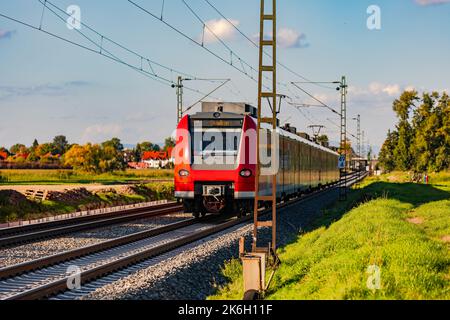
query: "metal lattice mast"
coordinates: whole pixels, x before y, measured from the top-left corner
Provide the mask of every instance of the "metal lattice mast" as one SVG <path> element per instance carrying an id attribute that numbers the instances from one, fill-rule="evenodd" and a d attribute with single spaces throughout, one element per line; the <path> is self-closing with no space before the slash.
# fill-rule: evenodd
<path id="1" fill-rule="evenodd" d="M 183 86 L 182 82 L 183 80 L 181 76 L 178 77 L 177 85 L 175 86 L 177 90 L 176 92 L 177 96 L 177 124 L 180 122 L 183 116 Z"/>
<path id="2" fill-rule="evenodd" d="M 362 131 L 362 155 L 361 155 L 364 160 L 366 157 L 365 139 L 365 131 Z"/>
<path id="3" fill-rule="evenodd" d="M 277 79 L 276 75 L 277 57 L 277 50 L 276 46 L 277 42 L 276 11 L 276 0 L 272 0 L 272 14 L 267 14 L 265 10 L 265 4 L 266 0 L 261 0 L 260 27 L 259 50 L 259 68 L 258 91 L 258 113 L 256 163 L 255 189 L 254 212 L 253 252 L 264 251 L 263 249 L 258 248 L 257 242 L 258 240 L 258 229 L 262 227 L 272 227 L 272 233 L 271 250 L 275 253 L 277 247 L 276 240 L 276 217 L 277 213 L 276 209 L 277 179 L 276 173 L 274 172 L 271 180 L 272 184 L 272 194 L 269 196 L 261 196 L 259 188 L 261 172 L 260 157 L 261 126 L 264 122 L 270 124 L 275 134 L 277 127 Z M 272 221 L 259 221 L 259 215 L 258 206 L 260 201 L 272 202 Z M 271 117 L 263 118 L 263 99 L 268 99 L 271 109 Z M 266 40 L 264 26 L 267 21 L 272 22 L 272 39 Z M 263 91 L 263 79 L 271 75 L 272 81 L 272 91 Z M 272 58 L 271 65 L 264 65 L 264 53 L 266 48 L 270 48 L 272 53 Z M 271 141 L 271 151 L 272 158 L 278 151 L 275 141 Z"/>
<path id="4" fill-rule="evenodd" d="M 362 156 L 361 151 L 361 117 L 359 114 L 357 117 L 357 145 L 358 143 L 357 149 L 357 153 L 359 158 L 363 157 Z"/>
<path id="5" fill-rule="evenodd" d="M 340 155 L 346 156 L 346 164 L 344 169 L 340 169 L 341 182 L 340 189 L 340 200 L 346 200 L 347 196 L 347 183 L 346 178 L 347 164 L 349 159 L 347 159 L 347 86 L 346 78 L 344 75 L 341 80 L 340 89 L 341 87 L 341 114 L 340 137 Z"/>
<path id="6" fill-rule="evenodd" d="M 358 166 L 357 169 L 358 171 L 358 180 L 356 184 L 356 186 L 359 186 L 359 182 L 361 171 L 362 164 L 361 147 L 361 116 L 359 113 L 356 119 L 357 121 L 357 161 L 355 161 L 355 167 L 357 162 Z"/>

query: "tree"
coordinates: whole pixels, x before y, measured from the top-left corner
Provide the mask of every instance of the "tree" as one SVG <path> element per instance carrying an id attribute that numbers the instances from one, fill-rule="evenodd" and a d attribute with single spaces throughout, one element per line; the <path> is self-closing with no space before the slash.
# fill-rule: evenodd
<path id="1" fill-rule="evenodd" d="M 160 151 L 160 149 L 161 149 L 159 145 L 151 143 L 151 142 L 146 141 L 139 144 L 138 145 L 142 153 L 144 152 L 153 151 Z"/>
<path id="2" fill-rule="evenodd" d="M 73 168 L 74 170 L 93 173 L 102 173 L 125 169 L 125 166 L 122 151 L 116 149 L 117 145 L 107 143 L 107 144 L 101 146 L 96 144 L 87 144 L 83 146 L 78 145 L 74 145 L 68 150 L 64 156 L 64 164 Z"/>
<path id="3" fill-rule="evenodd" d="M 33 150 L 28 156 L 26 160 L 28 162 L 37 162 L 39 159 Z"/>
<path id="4" fill-rule="evenodd" d="M 436 92 L 428 93 L 423 93 L 421 98 L 417 97 L 417 92 L 413 91 L 406 91 L 394 102 L 393 107 L 399 120 L 397 126 L 397 130 L 389 133 L 380 153 L 380 164 L 388 171 L 396 169 L 401 170 L 408 170 L 413 168 L 417 171 L 421 172 L 428 171 L 441 171 L 450 168 L 450 99 L 447 93 L 440 95 Z M 411 123 L 410 118 L 411 110 L 413 115 Z M 417 101 L 420 101 L 420 106 L 415 105 Z"/>
<path id="5" fill-rule="evenodd" d="M 114 138 L 108 141 L 103 142 L 102 145 L 103 148 L 110 147 L 117 151 L 123 151 L 124 149 L 124 147 L 119 138 Z"/>
<path id="6" fill-rule="evenodd" d="M 438 117 L 435 111 L 436 100 L 439 99 L 439 94 L 435 93 L 429 94 L 424 92 L 422 99 L 422 104 L 414 111 L 413 122 L 413 133 L 414 135 L 411 142 L 412 148 L 411 146 L 414 162 L 414 166 L 415 170 L 420 172 L 425 171 L 435 163 L 435 159 L 436 137 L 437 131 L 440 125 Z"/>
<path id="7" fill-rule="evenodd" d="M 170 137 L 166 138 L 165 141 L 164 150 L 166 151 L 170 148 L 174 148 L 176 144 L 176 142 L 174 138 Z"/>
<path id="8" fill-rule="evenodd" d="M 79 171 L 95 173 L 100 173 L 101 171 L 100 167 L 101 149 L 102 148 L 98 145 L 87 144 L 83 146 L 76 145 L 72 146 L 70 150 L 64 155 L 64 165 L 71 166 L 74 170 Z"/>
<path id="9" fill-rule="evenodd" d="M 99 163 L 99 168 L 101 172 L 110 172 L 118 170 L 124 170 L 125 168 L 123 153 L 112 146 L 105 146 L 107 147 L 103 147 Z"/>
<path id="10" fill-rule="evenodd" d="M 411 126 L 409 122 L 409 118 L 411 109 L 415 106 L 414 103 L 419 99 L 417 96 L 417 91 L 405 91 L 400 98 L 394 101 L 393 105 L 393 109 L 399 119 L 399 122 L 397 126 L 398 136 L 398 142 L 394 150 L 394 157 L 397 169 L 402 170 L 409 170 L 412 166 L 412 159 L 413 159 L 410 147 L 411 142 L 413 134 Z"/>
<path id="11" fill-rule="evenodd" d="M 32 148 L 30 149 L 35 150 L 39 145 L 38 140 L 36 139 L 34 139 L 32 146 Z"/>
<path id="12" fill-rule="evenodd" d="M 379 162 L 381 167 L 385 170 L 389 172 L 395 170 L 396 166 L 395 160 L 394 157 L 394 149 L 398 142 L 398 135 L 396 131 L 392 132 L 389 130 L 386 141 L 384 143 L 381 149 L 379 156 Z"/>
<path id="13" fill-rule="evenodd" d="M 437 107 L 437 113 L 439 114 L 440 122 L 440 126 L 437 131 L 436 138 L 435 164 L 434 166 L 436 171 L 441 171 L 446 169 L 450 169 L 450 98 L 448 94 L 444 93 L 441 97 Z"/>
<path id="14" fill-rule="evenodd" d="M 317 138 L 317 142 L 322 145 L 325 145 L 329 144 L 329 139 L 327 135 L 321 135 Z"/>
<path id="15" fill-rule="evenodd" d="M 25 145 L 21 144 L 16 144 L 12 146 L 9 151 L 10 151 L 11 154 L 21 154 L 29 152 Z"/>
<path id="16" fill-rule="evenodd" d="M 136 162 L 140 162 L 142 158 L 142 149 L 140 144 L 139 145 L 139 142 L 133 150 L 134 157 Z"/>
<path id="17" fill-rule="evenodd" d="M 53 154 L 54 150 L 54 145 L 51 143 L 43 143 L 45 144 L 40 144 L 35 150 L 34 152 L 37 157 L 41 158 L 49 154 Z"/>
<path id="18" fill-rule="evenodd" d="M 59 135 L 53 138 L 53 153 L 57 154 L 62 155 L 68 150 L 69 144 L 65 135 Z"/>

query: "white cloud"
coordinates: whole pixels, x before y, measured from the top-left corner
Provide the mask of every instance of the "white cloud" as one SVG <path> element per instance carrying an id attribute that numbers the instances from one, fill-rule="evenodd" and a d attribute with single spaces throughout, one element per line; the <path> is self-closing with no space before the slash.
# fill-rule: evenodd
<path id="1" fill-rule="evenodd" d="M 280 28 L 277 34 L 277 38 L 278 46 L 282 48 L 304 48 L 309 46 L 310 45 L 306 43 L 306 35 L 293 29 L 289 28 Z"/>
<path id="2" fill-rule="evenodd" d="M 117 124 L 97 124 L 86 128 L 83 133 L 82 140 L 83 143 L 91 142 L 95 143 L 99 143 L 110 139 L 115 137 L 119 137 L 122 134 L 123 130 L 122 126 Z"/>
<path id="3" fill-rule="evenodd" d="M 204 43 L 214 43 L 219 41 L 216 36 L 223 40 L 228 40 L 233 39 L 236 33 L 236 29 L 225 19 L 214 19 L 206 22 L 207 27 L 204 31 L 204 35 L 200 35 L 200 40 L 203 39 Z M 233 25 L 237 27 L 241 23 L 237 20 L 229 20 Z"/>
<path id="4" fill-rule="evenodd" d="M 389 84 L 387 85 L 375 82 L 374 82 L 370 84 L 368 90 L 369 88 L 370 93 L 375 94 L 379 94 L 384 93 L 391 97 L 393 96 L 397 96 L 401 93 L 401 89 L 400 85 L 396 84 Z"/>
<path id="5" fill-rule="evenodd" d="M 0 39 L 10 39 L 15 33 L 15 31 L 11 31 L 5 30 L 0 29 Z"/>
<path id="6" fill-rule="evenodd" d="M 277 43 L 278 47 L 285 49 L 294 48 L 305 48 L 309 47 L 309 43 L 306 42 L 306 34 L 300 32 L 296 30 L 289 28 L 280 28 L 277 33 Z M 252 37 L 255 42 L 259 42 L 259 34 L 256 34 Z M 270 32 L 265 35 L 265 39 L 272 39 L 272 32 Z"/>

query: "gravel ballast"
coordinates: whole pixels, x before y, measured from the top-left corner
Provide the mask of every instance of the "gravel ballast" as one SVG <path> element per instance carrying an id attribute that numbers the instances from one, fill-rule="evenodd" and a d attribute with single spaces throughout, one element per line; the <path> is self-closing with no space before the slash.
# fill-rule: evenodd
<path id="1" fill-rule="evenodd" d="M 227 281 L 220 274 L 225 262 L 238 257 L 238 241 L 240 237 L 246 236 L 246 248 L 250 250 L 252 223 L 235 227 L 210 237 L 183 247 L 161 256 L 144 262 L 90 284 L 83 288 L 84 295 L 82 299 L 101 299 L 114 300 L 118 299 L 139 300 L 169 300 L 176 299 L 203 300 L 215 292 L 216 287 L 222 285 Z M 277 226 L 279 247 L 285 245 L 306 228 L 311 221 L 320 216 L 325 208 L 337 200 L 339 191 L 335 189 L 298 204 L 292 205 L 278 211 L 278 222 Z M 266 229 L 261 232 L 260 238 L 262 242 L 270 240 L 270 229 Z M 81 296 L 74 295 L 77 299 Z"/>
<path id="2" fill-rule="evenodd" d="M 17 264 L 41 258 L 71 250 L 95 244 L 139 232 L 153 229 L 181 221 L 192 217 L 191 215 L 179 213 L 160 217 L 154 217 L 133 222 L 120 224 L 81 232 L 74 233 L 65 236 L 4 249 L 0 249 L 0 268 Z"/>

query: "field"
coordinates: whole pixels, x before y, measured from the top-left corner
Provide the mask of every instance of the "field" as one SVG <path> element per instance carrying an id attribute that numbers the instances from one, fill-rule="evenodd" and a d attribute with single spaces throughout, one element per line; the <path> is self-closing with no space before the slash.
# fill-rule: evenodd
<path id="1" fill-rule="evenodd" d="M 48 185 L 71 184 L 90 184 L 95 183 L 107 185 L 114 184 L 121 184 L 138 182 L 156 180 L 169 180 L 173 178 L 173 170 L 154 170 L 150 169 L 144 170 L 133 170 L 129 170 L 95 175 L 93 174 L 79 173 L 72 170 L 0 170 L 0 186 L 17 185 Z"/>
<path id="2" fill-rule="evenodd" d="M 450 299 L 450 172 L 430 176 L 430 185 L 410 184 L 408 175 L 403 173 L 394 173 L 389 175 L 366 179 L 359 188 L 351 191 L 347 202 L 338 203 L 325 211 L 321 217 L 305 232 L 279 251 L 282 263 L 265 298 L 270 299 L 302 300 L 335 299 L 339 300 L 356 299 Z M 210 299 L 243 299 L 242 268 L 239 260 L 233 260 L 226 264 L 222 274 L 230 281 Z"/>
<path id="3" fill-rule="evenodd" d="M 148 183 L 131 186 L 124 186 L 122 191 L 111 188 L 106 188 L 93 192 L 85 190 L 82 192 L 76 189 L 69 192 L 69 200 L 61 201 L 48 201 L 38 202 L 29 200 L 19 193 L 11 190 L 0 190 L 0 223 L 12 222 L 19 220 L 37 219 L 60 214 L 75 212 L 79 210 L 96 209 L 100 208 L 166 199 L 173 200 L 174 196 L 174 184 L 171 182 L 160 182 L 156 183 Z"/>

